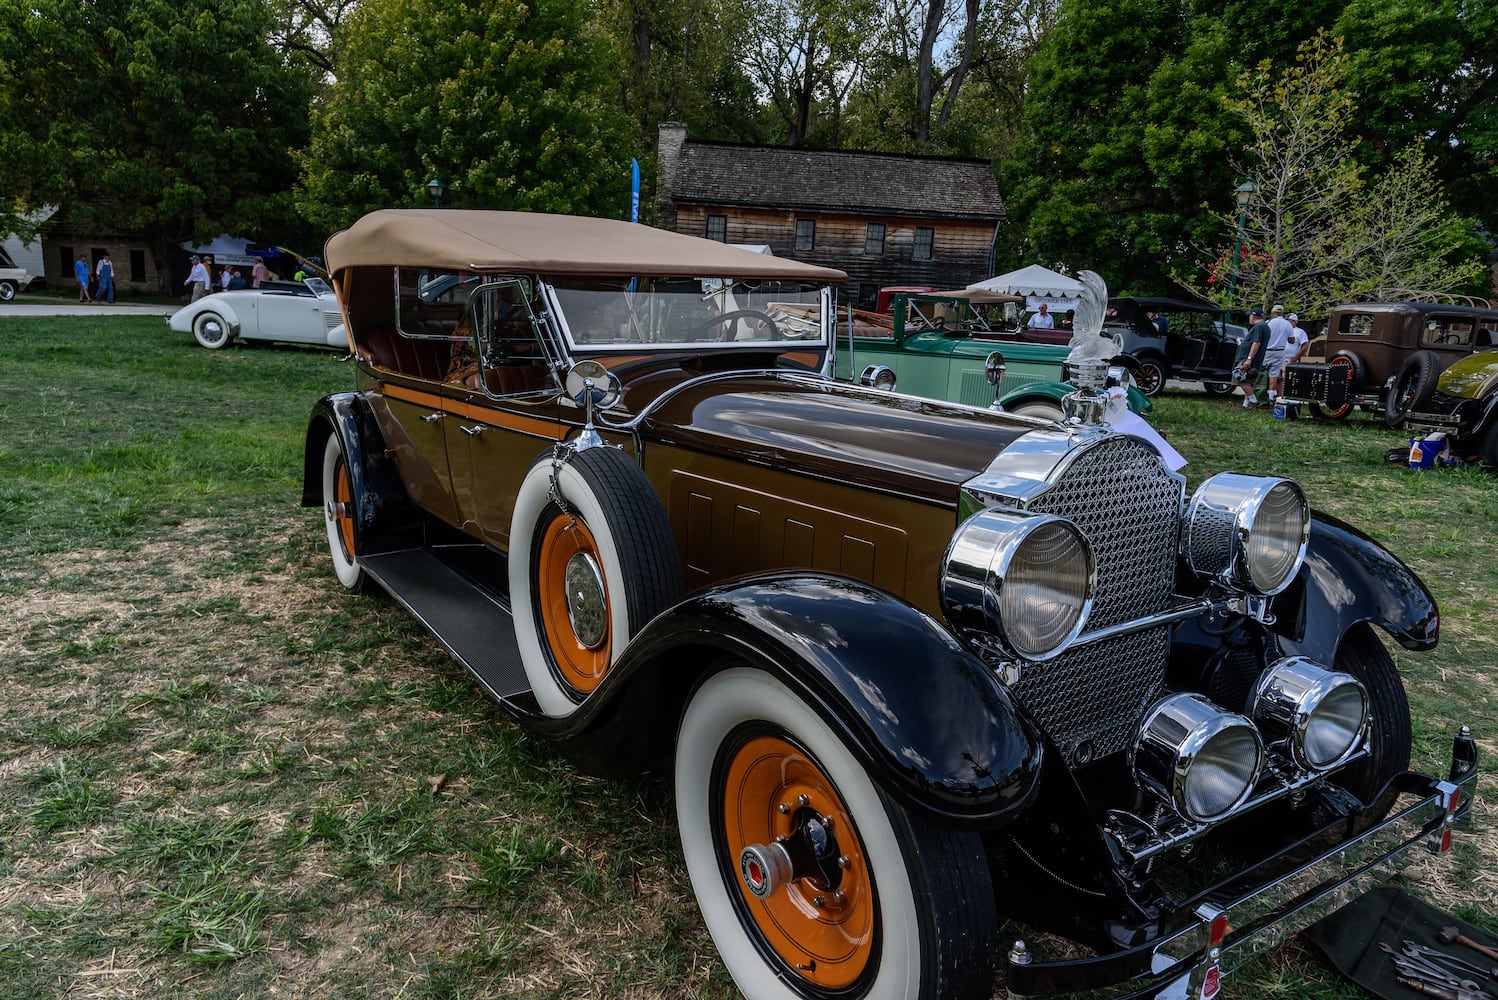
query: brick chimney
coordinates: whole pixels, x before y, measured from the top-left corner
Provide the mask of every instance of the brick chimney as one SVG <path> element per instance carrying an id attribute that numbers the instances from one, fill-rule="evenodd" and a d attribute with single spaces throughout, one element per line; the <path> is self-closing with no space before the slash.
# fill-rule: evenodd
<path id="1" fill-rule="evenodd" d="M 656 189 L 656 213 L 662 228 L 675 231 L 677 214 L 673 194 L 674 182 L 687 136 L 687 127 L 683 122 L 663 122 L 658 125 L 658 137 L 657 156 L 659 172 Z"/>

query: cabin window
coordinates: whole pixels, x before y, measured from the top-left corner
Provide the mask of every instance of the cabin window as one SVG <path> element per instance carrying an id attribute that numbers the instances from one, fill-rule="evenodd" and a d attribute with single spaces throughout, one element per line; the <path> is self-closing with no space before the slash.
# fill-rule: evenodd
<path id="1" fill-rule="evenodd" d="M 1339 333 L 1352 336 L 1367 336 L 1371 334 L 1373 326 L 1373 316 L 1369 314 L 1355 313 L 1348 313 L 1341 316 L 1339 320 L 1337 329 Z"/>
<path id="2" fill-rule="evenodd" d="M 881 223 L 867 223 L 864 254 L 872 256 L 882 256 L 884 252 L 885 232 L 885 225 Z"/>
<path id="3" fill-rule="evenodd" d="M 726 215 L 707 215 L 706 222 L 705 238 L 719 242 L 726 242 Z"/>
<path id="4" fill-rule="evenodd" d="M 916 227 L 915 231 L 913 251 L 913 260 L 933 260 L 934 229 L 930 227 Z"/>
<path id="5" fill-rule="evenodd" d="M 799 252 L 809 252 L 814 249 L 816 224 L 814 219 L 797 219 L 796 224 L 795 250 Z"/>
<path id="6" fill-rule="evenodd" d="M 1470 347 L 1473 343 L 1474 321 L 1468 318 L 1434 315 L 1427 318 L 1422 337 L 1422 345 Z"/>

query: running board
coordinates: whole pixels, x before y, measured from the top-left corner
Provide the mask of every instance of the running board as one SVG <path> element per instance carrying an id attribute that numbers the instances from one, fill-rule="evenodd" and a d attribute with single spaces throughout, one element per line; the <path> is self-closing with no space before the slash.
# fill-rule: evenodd
<path id="1" fill-rule="evenodd" d="M 456 569 L 429 548 L 414 548 L 360 557 L 359 564 L 363 570 L 417 617 L 432 632 L 439 642 L 501 702 L 509 704 L 519 697 L 527 702 L 530 691 L 517 647 L 511 611 L 506 598 L 477 584 L 472 577 Z"/>

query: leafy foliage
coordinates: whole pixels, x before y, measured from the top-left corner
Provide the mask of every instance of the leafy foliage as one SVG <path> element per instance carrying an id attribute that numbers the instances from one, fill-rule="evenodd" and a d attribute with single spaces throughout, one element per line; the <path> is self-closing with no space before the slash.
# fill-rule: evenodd
<path id="1" fill-rule="evenodd" d="M 1228 37 L 1206 17 L 1183 28 L 1179 12 L 1142 0 L 1122 0 L 1108 5 L 1063 1 L 1059 25 L 1045 37 L 1030 62 L 1030 84 L 1023 109 L 1027 133 L 1017 144 L 1013 160 L 1001 168 L 1001 187 L 1010 206 L 1010 224 L 1003 235 L 1005 256 L 996 267 L 1028 261 L 1099 270 L 1117 290 L 1160 291 L 1173 264 L 1187 251 L 1192 237 L 1215 225 L 1206 209 L 1215 190 L 1227 188 L 1230 174 L 1225 157 L 1241 135 L 1226 116 L 1207 114 L 1225 91 L 1225 71 L 1231 52 Z"/>
<path id="2" fill-rule="evenodd" d="M 161 264 L 171 243 L 188 237 L 209 238 L 225 230 L 285 229 L 295 222 L 290 193 L 296 172 L 290 151 L 305 143 L 312 76 L 304 64 L 281 56 L 269 42 L 273 24 L 263 0 L 229 0 L 209 6 L 153 0 L 101 0 L 86 5 L 59 0 L 0 0 L 0 205 L 59 206 L 67 219 L 83 227 L 136 229 L 148 234 Z M 34 228 L 12 217 L 10 228 L 29 236 Z"/>
<path id="3" fill-rule="evenodd" d="M 1470 252 L 1470 223 L 1451 215 L 1430 159 L 1416 146 L 1407 147 L 1383 174 L 1372 179 L 1354 154 L 1357 146 L 1350 130 L 1357 111 L 1352 95 L 1342 86 L 1348 60 L 1341 40 L 1322 30 L 1301 45 L 1293 65 L 1282 71 L 1266 61 L 1243 75 L 1241 93 L 1224 102 L 1247 126 L 1251 135 L 1240 171 L 1254 188 L 1240 216 L 1232 250 L 1218 252 L 1202 291 L 1225 306 L 1267 306 L 1273 301 L 1316 314 L 1336 302 L 1357 299 L 1430 298 L 1461 290 L 1483 275 L 1482 263 Z M 1220 219 L 1231 230 L 1235 221 L 1229 213 Z"/>
<path id="4" fill-rule="evenodd" d="M 513 0 L 474 7 L 435 0 L 367 0 L 352 18 L 339 55 L 340 75 L 325 103 L 313 112 L 313 140 L 302 161 L 304 172 L 298 203 L 309 218 L 332 230 L 375 208 L 426 205 L 426 183 L 435 175 L 447 185 L 443 206 L 529 210 L 620 216 L 629 202 L 629 142 L 626 119 L 611 91 L 618 53 L 580 0 L 561 0 L 533 7 Z"/>

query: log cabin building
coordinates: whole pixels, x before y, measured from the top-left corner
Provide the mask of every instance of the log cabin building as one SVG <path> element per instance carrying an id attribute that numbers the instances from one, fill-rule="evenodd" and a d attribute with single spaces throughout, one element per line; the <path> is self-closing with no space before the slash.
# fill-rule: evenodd
<path id="1" fill-rule="evenodd" d="M 686 126 L 669 122 L 659 125 L 656 212 L 661 228 L 731 243 L 769 246 L 774 254 L 841 269 L 850 275 L 848 295 L 858 307 L 873 308 L 878 288 L 893 285 L 961 288 L 992 275 L 993 244 L 1006 214 L 990 164 L 983 160 L 864 152 L 815 150 L 687 140 Z"/>

